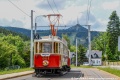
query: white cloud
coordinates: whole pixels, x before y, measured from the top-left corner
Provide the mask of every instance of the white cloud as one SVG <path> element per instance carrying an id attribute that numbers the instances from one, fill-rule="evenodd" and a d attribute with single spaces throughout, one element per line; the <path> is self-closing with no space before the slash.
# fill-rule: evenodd
<path id="1" fill-rule="evenodd" d="M 64 18 L 60 20 L 60 22 L 63 26 L 63 20 L 65 24 L 70 25 L 75 25 L 77 22 L 77 17 L 78 17 L 80 21 L 78 22 L 81 24 L 86 24 L 86 14 L 87 4 L 87 0 L 54 0 L 57 6 L 60 13 L 61 13 L 63 17 Z M 29 17 L 23 13 L 14 6 L 7 0 L 0 0 L 0 25 L 8 25 L 30 29 L 31 28 L 31 24 L 30 17 Z M 97 25 L 102 24 L 105 26 L 107 22 L 106 19 L 108 19 L 107 13 L 113 12 L 111 11 L 114 9 L 115 9 L 119 10 L 119 4 L 119 0 L 105 0 L 109 2 L 106 2 L 103 0 L 98 1 L 94 0 L 92 2 L 91 9 L 91 13 L 94 13 L 94 15 L 90 15 L 89 23 L 93 25 L 98 23 L 99 24 Z M 35 22 L 35 17 L 39 15 L 43 15 L 53 13 L 48 4 L 46 0 L 10 0 L 26 13 L 29 15 L 30 15 L 30 11 L 32 10 L 36 11 L 34 13 L 34 20 Z M 47 20 L 47 17 L 46 19 L 42 19 L 39 21 L 40 18 L 38 18 L 38 25 L 43 25 L 47 26 L 49 24 Z M 53 8 L 55 13 L 58 13 L 53 2 L 53 0 L 49 0 L 49 1 Z M 110 12 L 104 12 L 107 8 L 109 11 Z M 97 18 L 101 18 L 102 19 L 97 19 Z M 119 12 L 117 11 L 119 14 L 120 12 L 120 10 Z M 102 27 L 100 27 L 101 29 L 102 31 Z M 105 15 L 106 13 L 106 17 Z M 47 25 L 46 23 L 47 21 Z M 102 6 L 99 6 L 100 5 Z M 98 8 L 99 7 L 101 8 Z M 84 13 L 81 13 L 82 12 Z M 96 22 L 97 21 L 99 22 Z M 94 28 L 95 30 L 95 27 Z"/>
<path id="2" fill-rule="evenodd" d="M 105 25 L 109 24 L 108 23 L 108 20 L 100 19 L 98 19 L 99 22 Z"/>
<path id="3" fill-rule="evenodd" d="M 116 9 L 119 7 L 119 1 L 113 1 L 109 2 L 104 2 L 102 5 L 103 9 L 108 10 L 110 10 L 113 9 L 111 10 Z"/>
<path id="4" fill-rule="evenodd" d="M 0 19 L 0 26 L 6 26 L 19 27 L 24 26 L 23 22 L 22 22 L 18 20 L 13 19 L 12 21 L 5 19 Z"/>

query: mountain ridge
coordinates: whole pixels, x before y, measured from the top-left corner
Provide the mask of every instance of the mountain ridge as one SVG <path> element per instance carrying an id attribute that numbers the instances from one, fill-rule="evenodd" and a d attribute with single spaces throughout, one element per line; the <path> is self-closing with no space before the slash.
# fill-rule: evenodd
<path id="1" fill-rule="evenodd" d="M 79 41 L 81 45 L 82 44 L 86 46 L 88 45 L 88 37 L 87 39 L 88 35 L 88 29 L 87 29 L 79 24 L 77 24 L 73 26 L 66 29 L 62 29 L 58 30 L 57 36 L 58 35 L 60 37 L 62 37 L 62 34 L 67 34 L 70 39 L 71 43 L 71 44 L 75 45 L 75 39 L 78 38 L 79 39 L 78 43 Z M 28 29 L 13 27 L 2 27 L 4 28 L 11 31 L 23 34 L 29 37 L 30 37 L 31 33 L 30 35 L 31 31 Z M 40 36 L 44 36 L 49 35 L 51 34 L 50 30 L 37 30 L 37 32 Z M 91 39 L 92 41 L 94 37 L 99 35 L 100 32 L 98 31 L 91 31 Z"/>

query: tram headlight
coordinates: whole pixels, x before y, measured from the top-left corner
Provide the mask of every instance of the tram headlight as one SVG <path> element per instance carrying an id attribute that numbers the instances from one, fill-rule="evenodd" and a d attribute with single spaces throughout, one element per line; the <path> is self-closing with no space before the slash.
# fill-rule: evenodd
<path id="1" fill-rule="evenodd" d="M 43 61 L 43 66 L 48 66 L 49 62 L 46 60 Z"/>

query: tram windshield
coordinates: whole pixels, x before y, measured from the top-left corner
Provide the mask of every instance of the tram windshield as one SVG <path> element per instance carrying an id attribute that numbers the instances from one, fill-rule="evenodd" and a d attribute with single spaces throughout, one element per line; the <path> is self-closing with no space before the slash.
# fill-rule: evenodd
<path id="1" fill-rule="evenodd" d="M 45 53 L 52 53 L 52 43 L 48 42 L 44 42 L 43 44 L 42 42 L 42 52 Z"/>

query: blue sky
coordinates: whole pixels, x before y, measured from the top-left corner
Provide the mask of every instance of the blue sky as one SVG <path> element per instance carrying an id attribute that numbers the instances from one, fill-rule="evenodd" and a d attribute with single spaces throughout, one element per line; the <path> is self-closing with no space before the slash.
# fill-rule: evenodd
<path id="1" fill-rule="evenodd" d="M 120 0 L 92 0 L 90 13 L 90 17 L 89 24 L 91 24 L 91 30 L 100 31 L 105 31 L 107 27 L 107 22 L 108 24 L 110 14 L 115 10 L 117 11 L 118 16 L 120 16 Z M 63 25 L 63 20 L 66 25 L 75 25 L 77 22 L 77 18 L 78 16 L 79 23 L 82 25 L 86 24 L 86 12 L 88 4 L 88 0 L 54 0 L 59 11 L 63 16 L 60 22 L 60 25 Z M 31 24 L 30 21 L 30 17 L 23 13 L 14 6 L 7 0 L 0 0 L 0 26 L 9 26 L 20 27 L 30 29 Z M 29 15 L 30 15 L 30 11 L 32 10 L 36 11 L 34 13 L 34 19 L 35 21 L 35 17 L 39 15 L 43 15 L 53 13 L 49 6 L 49 3 L 48 5 L 47 0 L 9 0 L 11 1 L 15 4 L 26 13 Z M 46 18 L 41 17 L 37 19 L 38 26 L 39 25 L 47 25 L 49 24 Z M 53 2 L 53 0 L 49 0 L 49 2 L 51 5 L 55 13 L 58 13 L 55 6 Z"/>

